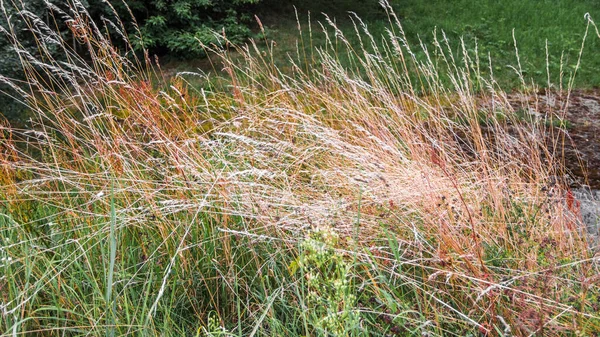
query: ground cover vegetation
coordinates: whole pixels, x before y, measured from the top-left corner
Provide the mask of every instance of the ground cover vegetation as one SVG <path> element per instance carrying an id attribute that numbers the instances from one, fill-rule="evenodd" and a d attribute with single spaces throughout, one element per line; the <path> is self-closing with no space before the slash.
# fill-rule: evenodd
<path id="1" fill-rule="evenodd" d="M 356 16 L 352 35 L 346 34 L 331 21 L 324 21 L 325 32 L 299 21 L 299 45 L 312 45 L 317 36 L 324 36 L 325 46 L 290 55 L 285 73 L 276 63 L 274 46 L 267 39 L 267 52 L 255 42 L 225 50 L 204 46 L 223 66 L 219 73 L 185 72 L 166 77 L 152 59 L 138 56 L 134 47 L 116 47 L 109 30 L 95 24 L 81 6 L 73 6 L 62 18 L 78 24 L 68 37 L 56 33 L 41 20 L 22 12 L 21 19 L 44 34 L 36 46 L 39 54 L 21 58 L 27 87 L 3 77 L 33 113 L 27 130 L 2 123 L 0 137 L 0 331 L 3 335 L 330 336 L 592 336 L 600 332 L 598 262 L 593 238 L 582 230 L 577 202 L 565 181 L 560 145 L 566 138 L 561 123 L 562 109 L 545 112 L 544 119 L 526 119 L 510 105 L 487 60 L 469 52 L 469 44 L 457 50 L 438 36 L 432 49 L 412 45 L 392 7 L 382 7 L 389 19 L 385 36 L 373 35 Z M 590 41 L 598 38 L 592 16 L 586 17 Z M 533 90 L 521 71 L 516 74 L 524 90 Z M 565 90 L 573 86 L 575 69 L 563 82 Z M 536 107 L 524 99 L 525 111 Z M 127 46 L 129 34 L 123 33 L 122 44 Z M 55 58 L 55 45 L 62 55 Z"/>

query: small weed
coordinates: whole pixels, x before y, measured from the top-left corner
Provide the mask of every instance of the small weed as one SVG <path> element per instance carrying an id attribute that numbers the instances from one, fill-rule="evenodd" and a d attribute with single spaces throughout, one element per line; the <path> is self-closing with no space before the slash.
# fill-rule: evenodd
<path id="1" fill-rule="evenodd" d="M 324 336 L 329 335 L 337 336 L 356 335 L 360 325 L 360 315 L 357 309 L 357 299 L 351 267 L 335 249 L 339 243 L 337 234 L 331 230 L 323 229 L 311 233 L 307 239 L 302 242 L 299 256 L 293 269 L 297 268 L 305 280 L 306 288 L 305 304 L 309 312 L 311 325 Z"/>

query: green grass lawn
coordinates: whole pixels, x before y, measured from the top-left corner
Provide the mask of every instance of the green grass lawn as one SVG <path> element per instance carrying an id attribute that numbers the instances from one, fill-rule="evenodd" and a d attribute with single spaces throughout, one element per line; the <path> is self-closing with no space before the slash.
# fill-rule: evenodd
<path id="1" fill-rule="evenodd" d="M 445 33 L 455 54 L 460 56 L 460 38 L 463 37 L 467 49 L 473 59 L 477 48 L 483 74 L 489 74 L 489 54 L 496 80 L 506 88 L 518 88 L 521 82 L 515 70 L 519 68 L 513 38 L 513 30 L 517 43 L 523 76 L 528 86 L 532 81 L 541 86 L 547 86 L 548 81 L 546 45 L 547 41 L 550 79 L 553 87 L 560 88 L 561 76 L 564 88 L 576 66 L 586 28 L 585 14 L 589 13 L 593 19 L 600 17 L 600 2 L 592 0 L 567 0 L 563 1 L 547 0 L 536 1 L 510 0 L 499 1 L 485 0 L 457 0 L 453 1 L 437 0 L 426 1 L 416 0 L 392 0 L 392 5 L 400 18 L 408 40 L 419 61 L 426 61 L 425 52 L 419 47 L 420 39 L 430 52 L 434 50 L 433 33 L 437 28 L 438 40 Z M 386 29 L 390 27 L 387 16 L 376 1 L 335 0 L 331 1 L 292 1 L 284 3 L 273 1 L 267 4 L 259 16 L 267 29 L 267 37 L 277 42 L 275 62 L 284 69 L 289 66 L 287 55 L 297 56 L 297 48 L 301 48 L 300 59 L 307 55 L 310 59 L 311 46 L 325 46 L 326 39 L 318 22 L 322 23 L 333 38 L 334 30 L 326 24 L 324 13 L 334 20 L 350 42 L 358 46 L 358 39 L 348 12 L 354 12 L 366 22 L 371 33 L 377 39 L 383 35 L 387 36 Z M 600 77 L 595 69 L 600 69 L 600 57 L 597 53 L 600 43 L 593 26 L 591 25 L 574 86 L 581 88 L 592 88 L 600 85 Z M 196 67 L 206 69 L 207 63 L 202 61 L 176 61 L 168 65 L 179 70 Z M 303 42 L 299 38 L 294 7 L 296 7 L 303 29 Z M 311 12 L 312 30 L 312 41 L 308 31 L 308 12 Z M 441 61 L 432 53 L 435 62 Z M 339 55 L 343 63 L 345 56 Z"/>
<path id="2" fill-rule="evenodd" d="M 594 19 L 600 15 L 600 2 L 585 0 L 579 1 L 523 1 L 515 0 L 495 1 L 489 0 L 471 1 L 467 0 L 449 1 L 434 0 L 428 1 L 407 0 L 397 2 L 396 9 L 404 19 L 404 24 L 408 37 L 414 40 L 420 35 L 427 42 L 431 41 L 430 31 L 435 27 L 446 32 L 455 46 L 460 36 L 464 36 L 465 41 L 471 50 L 477 40 L 481 56 L 491 54 L 495 75 L 501 80 L 513 84 L 515 79 L 514 72 L 506 65 L 517 65 L 512 30 L 516 39 L 524 75 L 532 78 L 539 83 L 547 83 L 546 62 L 546 40 L 548 44 L 551 83 L 559 83 L 561 56 L 562 54 L 565 75 L 571 73 L 576 64 L 586 27 L 585 13 L 590 13 Z M 597 37 L 590 35 L 583 53 L 582 64 L 576 83 L 578 87 L 591 87 L 600 85 L 600 77 L 597 73 L 600 63 L 597 52 L 600 45 Z"/>

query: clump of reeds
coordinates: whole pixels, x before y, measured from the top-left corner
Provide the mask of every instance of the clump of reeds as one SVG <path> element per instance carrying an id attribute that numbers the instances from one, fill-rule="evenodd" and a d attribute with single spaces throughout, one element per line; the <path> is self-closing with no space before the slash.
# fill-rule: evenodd
<path id="1" fill-rule="evenodd" d="M 389 36 L 373 38 L 359 18 L 354 18 L 361 45 L 352 46 L 332 22 L 325 20 L 337 33 L 329 38 L 344 46 L 351 63 L 341 64 L 329 48 L 317 49 L 309 60 L 290 58 L 292 74 L 283 74 L 255 43 L 225 51 L 211 51 L 220 57 L 221 79 L 206 78 L 201 88 L 189 84 L 189 72 L 166 80 L 151 60 L 137 61 L 130 49 L 118 50 L 78 5 L 60 16 L 68 19 L 74 37 L 90 58 L 85 59 L 41 21 L 22 15 L 39 34 L 51 34 L 39 44 L 40 56 L 21 52 L 28 86 L 15 88 L 34 115 L 27 131 L 3 125 L 0 146 L 1 202 L 0 325 L 2 333 L 83 334 L 159 334 L 310 335 L 392 333 L 403 335 L 463 335 L 470 331 L 483 335 L 519 336 L 598 332 L 598 264 L 578 221 L 576 206 L 565 201 L 568 188 L 557 178 L 563 174 L 561 159 L 549 150 L 547 123 L 519 119 L 493 77 L 481 74 L 485 63 L 462 47 L 460 55 L 453 54 L 443 34 L 435 38 L 436 58 L 418 61 L 395 14 L 384 4 L 390 19 Z M 330 309 L 327 321 L 308 313 L 333 294 L 345 300 L 340 313 Z M 54 59 L 46 47 L 50 41 L 64 47 L 64 60 Z M 339 296 L 338 283 L 347 278 L 343 291 L 354 297 Z"/>

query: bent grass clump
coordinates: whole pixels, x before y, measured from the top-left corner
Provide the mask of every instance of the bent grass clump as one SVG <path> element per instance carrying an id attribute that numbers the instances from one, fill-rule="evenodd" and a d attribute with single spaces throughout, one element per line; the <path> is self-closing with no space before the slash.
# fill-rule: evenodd
<path id="1" fill-rule="evenodd" d="M 90 56 L 89 62 L 80 57 L 61 36 L 54 36 L 64 49 L 66 62 L 53 59 L 40 38 L 39 55 L 22 54 L 28 86 L 15 89 L 34 114 L 28 130 L 3 125 L 0 146 L 1 187 L 0 232 L 2 239 L 0 330 L 6 334 L 80 335 L 168 334 L 229 335 L 484 335 L 488 336 L 587 335 L 600 332 L 598 265 L 587 234 L 581 230 L 576 203 L 565 201 L 569 188 L 556 178 L 564 175 L 561 159 L 548 144 L 549 124 L 543 121 L 523 122 L 493 79 L 481 76 L 479 56 L 464 51 L 453 55 L 442 36 L 427 63 L 417 61 L 394 13 L 388 10 L 390 25 L 387 37 L 374 38 L 357 17 L 355 26 L 363 44 L 358 48 L 347 43 L 341 30 L 329 38 L 330 46 L 315 51 L 315 60 L 289 58 L 293 73 L 283 74 L 255 44 L 224 51 L 210 50 L 221 58 L 223 78 L 207 77 L 203 87 L 191 85 L 188 72 L 167 80 L 150 60 L 136 60 L 129 50 L 117 50 L 78 6 L 66 18 L 77 23 L 78 40 Z M 334 51 L 347 54 L 352 66 L 341 66 Z M 485 111 L 476 103 L 483 97 L 492 104 Z M 34 29 L 45 23 L 24 16 Z M 330 298 L 341 301 L 335 309 Z"/>

